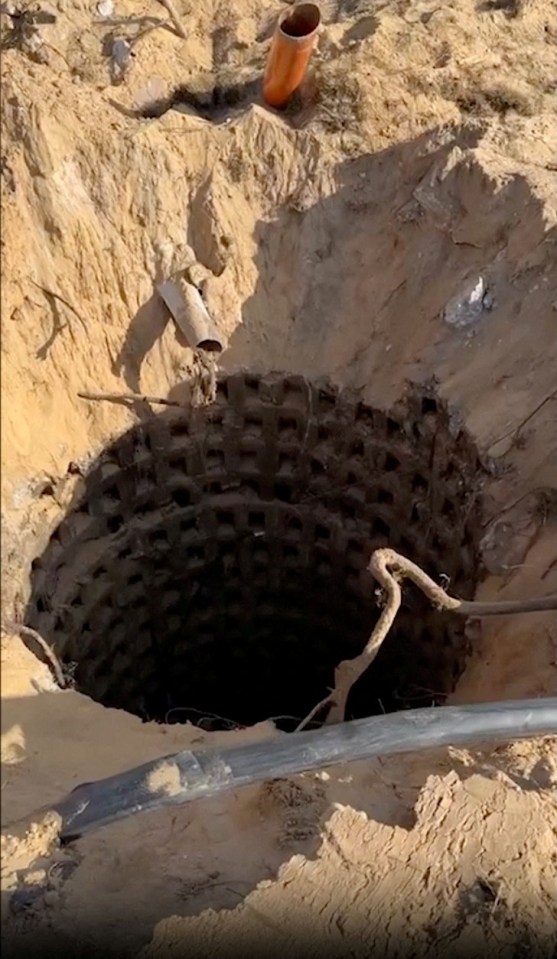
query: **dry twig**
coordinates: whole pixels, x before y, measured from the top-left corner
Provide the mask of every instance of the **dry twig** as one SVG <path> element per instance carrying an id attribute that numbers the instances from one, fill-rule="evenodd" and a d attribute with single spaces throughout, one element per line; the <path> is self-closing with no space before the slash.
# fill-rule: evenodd
<path id="1" fill-rule="evenodd" d="M 181 407 L 180 403 L 176 401 L 145 395 L 138 393 L 96 393 L 78 392 L 78 397 L 86 400 L 93 401 L 126 402 L 137 402 L 137 401 L 150 403 L 156 405 L 161 405 L 173 407 Z"/>
<path id="2" fill-rule="evenodd" d="M 524 428 L 538 412 L 545 407 L 546 404 L 557 399 L 557 390 L 554 390 L 549 394 L 540 402 L 536 406 L 517 426 L 508 431 L 491 444 L 491 449 L 507 438 L 512 437 L 511 448 L 517 441 L 520 437 Z"/>
<path id="3" fill-rule="evenodd" d="M 325 722 L 331 724 L 344 721 L 346 705 L 351 688 L 373 662 L 394 621 L 402 600 L 401 581 L 406 578 L 413 582 L 430 600 L 437 610 L 451 612 L 468 617 L 479 617 L 551 610 L 557 609 L 557 594 L 529 600 L 487 603 L 459 600 L 448 595 L 446 591 L 426 575 L 416 564 L 390 549 L 377 549 L 372 555 L 368 569 L 384 589 L 387 595 L 387 601 L 362 653 L 352 659 L 340 662 L 335 671 L 333 692 L 313 709 L 298 727 L 296 731 L 303 729 L 319 710 L 327 704 L 332 704 Z"/>

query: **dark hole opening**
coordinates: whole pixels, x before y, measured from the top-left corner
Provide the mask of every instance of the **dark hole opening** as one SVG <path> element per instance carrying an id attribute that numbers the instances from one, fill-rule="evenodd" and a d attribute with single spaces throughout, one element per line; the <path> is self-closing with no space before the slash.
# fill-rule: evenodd
<path id="1" fill-rule="evenodd" d="M 222 383 L 214 405 L 202 410 L 165 412 L 113 443 L 92 467 L 78 499 L 31 570 L 32 593 L 25 620 L 45 637 L 74 676 L 77 689 L 105 705 L 125 709 L 147 720 L 196 722 L 207 728 L 247 725 L 276 716 L 280 727 L 289 731 L 328 693 L 338 661 L 360 653 L 379 615 L 375 582 L 366 568 L 373 548 L 386 545 L 405 553 L 435 579 L 443 570 L 456 594 L 469 599 L 475 592 L 481 517 L 476 449 L 464 430 L 456 440 L 448 433 L 442 402 L 410 396 L 403 409 L 383 415 L 301 381 L 296 391 L 294 377 L 237 375 Z M 435 612 L 417 589 L 404 588 L 404 604 L 377 659 L 350 696 L 347 718 L 442 702 L 464 669 L 468 651 L 462 620 Z M 275 471 L 281 439 L 278 426 L 286 421 L 298 424 L 295 477 L 277 482 Z M 332 450 L 351 450 L 351 457 L 331 453 L 315 487 L 316 443 L 326 415 Z M 221 483 L 210 482 L 212 450 L 206 448 L 207 423 L 218 432 L 226 466 Z M 415 440 L 412 418 L 425 410 L 439 419 L 431 435 Z M 137 503 L 132 484 L 146 484 L 145 475 L 152 477 L 148 512 Z M 253 409 L 268 427 L 255 439 L 242 425 L 253 421 Z M 108 496 L 102 489 L 107 462 L 117 469 Z M 256 451 L 248 480 L 243 469 L 247 446 Z M 459 475 L 458 492 L 447 488 L 445 476 Z M 251 413 L 247 416 L 244 401 L 249 392 Z M 156 482 L 159 475 L 167 475 L 167 487 Z M 83 512 L 92 519 L 83 532 Z M 186 462 L 188 490 L 183 485 Z"/>
<path id="2" fill-rule="evenodd" d="M 295 38 L 301 38 L 310 35 L 318 26 L 320 22 L 320 14 L 319 9 L 315 4 L 309 3 L 303 3 L 296 6 L 292 12 L 281 22 L 281 29 L 287 36 Z"/>

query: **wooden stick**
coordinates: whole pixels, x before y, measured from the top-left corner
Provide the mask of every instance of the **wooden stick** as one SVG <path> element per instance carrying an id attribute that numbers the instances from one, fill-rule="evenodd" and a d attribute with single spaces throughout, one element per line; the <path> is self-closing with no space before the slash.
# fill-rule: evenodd
<path id="1" fill-rule="evenodd" d="M 125 393 L 121 394 L 115 393 L 97 393 L 77 392 L 78 397 L 91 401 L 107 401 L 111 402 L 134 401 L 141 401 L 157 405 L 161 405 L 173 407 L 182 407 L 179 402 L 162 398 L 154 397 L 137 393 Z"/>

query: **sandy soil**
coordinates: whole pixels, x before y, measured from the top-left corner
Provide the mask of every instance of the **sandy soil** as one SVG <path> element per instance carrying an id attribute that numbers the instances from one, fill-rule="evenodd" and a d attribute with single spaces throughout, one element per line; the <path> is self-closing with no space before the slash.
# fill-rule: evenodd
<path id="1" fill-rule="evenodd" d="M 261 72 L 277 6 L 245 0 L 200 5 L 174 0 L 187 29 L 186 41 L 162 26 L 138 38 L 132 67 L 122 84 L 111 83 L 105 43 L 112 28 L 99 21 L 93 2 L 54 3 L 57 22 L 42 29 L 49 61 L 38 64 L 17 49 L 2 57 L 2 619 L 15 619 L 27 598 L 29 569 L 76 492 L 78 475 L 108 441 L 136 421 L 135 405 L 82 400 L 79 392 L 141 393 L 186 401 L 203 386 L 204 369 L 178 339 L 154 292 L 154 283 L 194 256 L 208 306 L 228 341 L 221 366 L 293 370 L 353 387 L 371 405 L 386 406 L 398 398 L 406 381 L 427 382 L 432 376 L 497 468 L 486 490 L 483 596 L 506 598 L 557 591 L 556 269 L 557 189 L 556 5 L 551 0 L 370 2 L 345 0 L 323 6 L 324 23 L 311 76 L 298 109 L 278 117 L 256 101 L 209 122 L 188 109 L 171 109 L 156 119 L 141 119 L 134 111 L 177 90 L 248 81 Z M 371 941 L 381 955 L 480 955 L 549 957 L 557 947 L 557 743 L 545 740 L 478 752 L 444 751 L 419 759 L 384 760 L 248 789 L 231 797 L 114 824 L 62 850 L 48 806 L 76 785 L 193 744 L 277 736 L 273 723 L 222 733 L 146 723 L 54 686 L 46 669 L 7 628 L 2 638 L 2 912 L 6 939 L 17 953 L 48 944 L 58 953 L 178 958 L 195 945 L 197 955 L 368 955 Z M 540 614 L 487 625 L 452 699 L 459 702 L 557 693 L 557 629 L 554 616 Z M 465 329 L 446 322 L 446 304 L 482 276 L 490 307 Z M 161 3 L 145 0 L 139 15 L 167 18 Z M 138 4 L 119 0 L 114 16 L 138 17 Z M 133 37 L 136 25 L 116 29 Z"/>

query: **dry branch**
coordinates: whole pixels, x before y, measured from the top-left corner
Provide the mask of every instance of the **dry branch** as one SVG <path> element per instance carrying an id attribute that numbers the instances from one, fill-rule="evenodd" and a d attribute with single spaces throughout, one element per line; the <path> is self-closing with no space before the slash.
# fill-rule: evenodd
<path id="1" fill-rule="evenodd" d="M 145 395 L 138 393 L 98 393 L 78 392 L 78 397 L 86 400 L 93 401 L 124 402 L 145 402 L 157 405 L 161 405 L 175 407 L 179 407 L 182 405 L 176 401 Z"/>

